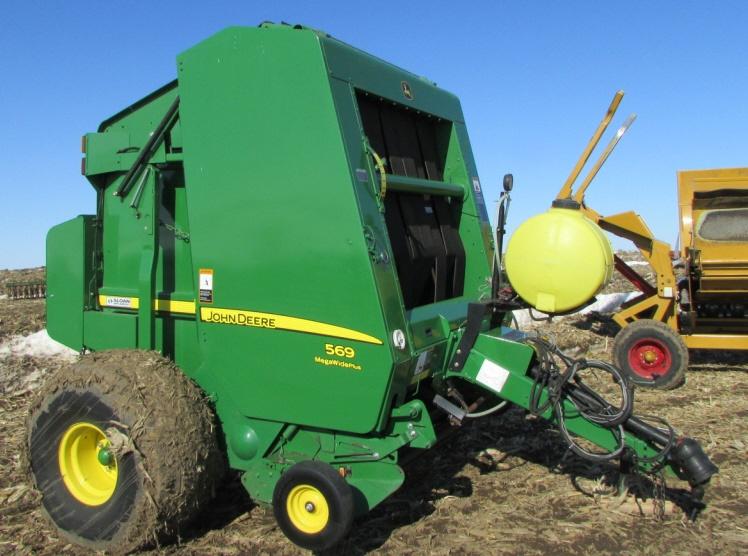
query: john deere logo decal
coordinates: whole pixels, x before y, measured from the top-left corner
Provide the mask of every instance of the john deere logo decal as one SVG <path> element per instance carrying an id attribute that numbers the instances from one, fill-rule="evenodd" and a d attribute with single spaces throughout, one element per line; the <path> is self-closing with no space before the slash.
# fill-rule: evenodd
<path id="1" fill-rule="evenodd" d="M 403 94 L 406 99 L 411 100 L 413 99 L 413 94 L 410 86 L 406 81 L 402 81 L 401 83 L 401 87 Z"/>

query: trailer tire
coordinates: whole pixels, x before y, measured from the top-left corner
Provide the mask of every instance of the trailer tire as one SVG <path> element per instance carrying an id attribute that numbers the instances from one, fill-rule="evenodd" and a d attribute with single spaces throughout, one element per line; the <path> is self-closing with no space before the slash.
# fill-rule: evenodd
<path id="1" fill-rule="evenodd" d="M 620 331 L 615 339 L 613 347 L 613 356 L 616 364 L 635 385 L 659 389 L 674 389 L 685 383 L 685 376 L 689 361 L 688 349 L 679 334 L 664 323 L 650 319 L 641 319 L 630 324 Z"/>
<path id="2" fill-rule="evenodd" d="M 223 454 L 219 451 L 213 413 L 199 388 L 170 361 L 156 353 L 136 350 L 113 350 L 83 356 L 75 363 L 63 369 L 48 381 L 32 404 L 27 423 L 26 466 L 32 483 L 40 493 L 43 512 L 57 530 L 69 540 L 97 551 L 124 553 L 173 538 L 212 496 L 226 468 Z"/>
<path id="3" fill-rule="evenodd" d="M 353 492 L 347 482 L 328 464 L 317 461 L 304 461 L 294 465 L 283 474 L 276 484 L 273 495 L 273 507 L 275 516 L 279 526 L 283 532 L 292 542 L 305 549 L 315 551 L 327 550 L 341 541 L 348 533 L 352 524 L 354 512 Z"/>

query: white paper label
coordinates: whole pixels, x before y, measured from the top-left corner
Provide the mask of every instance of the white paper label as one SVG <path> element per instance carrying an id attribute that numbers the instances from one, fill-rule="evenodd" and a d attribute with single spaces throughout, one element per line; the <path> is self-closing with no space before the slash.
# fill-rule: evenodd
<path id="1" fill-rule="evenodd" d="M 201 268 L 199 271 L 199 301 L 202 303 L 213 303 L 213 273 L 214 273 L 213 269 L 205 269 Z"/>
<path id="2" fill-rule="evenodd" d="M 509 376 L 510 372 L 497 364 L 487 359 L 485 359 L 476 377 L 477 382 L 481 383 L 496 392 L 500 393 L 502 390 Z"/>
<path id="3" fill-rule="evenodd" d="M 105 296 L 105 305 L 110 307 L 133 308 L 133 302 L 132 298 L 128 297 L 114 296 Z"/>

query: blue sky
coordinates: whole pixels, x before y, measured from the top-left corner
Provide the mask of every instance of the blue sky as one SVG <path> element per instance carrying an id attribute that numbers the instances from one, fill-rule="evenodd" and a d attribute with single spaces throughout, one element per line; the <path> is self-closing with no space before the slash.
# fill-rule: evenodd
<path id="1" fill-rule="evenodd" d="M 747 3 L 667 1 L 461 2 L 422 1 L 338 2 L 41 2 L 4 0 L 0 12 L 0 268 L 32 267 L 44 263 L 44 238 L 48 228 L 75 215 L 94 212 L 94 192 L 80 173 L 80 137 L 107 117 L 175 77 L 176 54 L 227 25 L 255 25 L 264 20 L 300 23 L 320 28 L 342 40 L 437 82 L 461 98 L 476 161 L 488 201 L 497 199 L 502 174 L 513 171 L 515 183 L 509 230 L 534 214 L 545 210 L 567 175 L 618 88 L 628 93 L 602 145 L 628 114 L 635 111 L 639 117 L 588 191 L 587 202 L 604 215 L 633 209 L 642 215 L 659 238 L 674 243 L 677 233 L 676 170 L 745 166 L 748 76 Z M 613 244 L 618 248 L 630 245 L 620 239 Z"/>

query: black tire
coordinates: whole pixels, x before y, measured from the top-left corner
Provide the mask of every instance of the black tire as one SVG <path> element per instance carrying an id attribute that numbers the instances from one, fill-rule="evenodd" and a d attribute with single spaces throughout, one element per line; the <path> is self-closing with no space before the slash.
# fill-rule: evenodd
<path id="1" fill-rule="evenodd" d="M 27 424 L 27 464 L 32 482 L 41 494 L 43 512 L 64 537 L 88 548 L 116 553 L 124 553 L 177 536 L 181 529 L 212 496 L 225 470 L 225 461 L 218 447 L 214 416 L 200 389 L 168 360 L 155 353 L 135 350 L 113 350 L 84 356 L 49 380 L 32 405 Z M 91 449 L 102 466 L 102 456 L 111 461 L 105 468 L 115 476 L 100 500 L 89 497 L 86 485 L 94 483 L 90 476 L 101 472 L 92 464 Z M 72 464 L 65 468 L 66 456 L 88 464 L 93 473 L 74 473 Z M 83 453 L 77 446 L 93 446 L 90 436 L 100 442 Z M 101 455 L 102 445 L 107 451 L 106 457 Z M 63 476 L 63 468 L 70 470 Z"/>
<path id="2" fill-rule="evenodd" d="M 329 549 L 345 538 L 351 528 L 354 512 L 354 505 L 352 489 L 340 475 L 328 464 L 316 461 L 305 461 L 294 465 L 284 473 L 276 484 L 273 495 L 273 509 L 279 527 L 290 540 L 302 548 L 314 551 L 321 551 Z M 327 507 L 328 519 L 321 518 L 311 525 L 311 529 L 303 530 L 303 522 L 288 513 L 294 504 L 294 499 L 303 504 L 311 516 L 321 510 L 313 502 L 322 500 Z M 317 490 L 306 498 L 303 491 L 298 494 L 298 490 L 307 486 Z"/>
<path id="3" fill-rule="evenodd" d="M 685 376 L 689 361 L 688 349 L 678 333 L 662 322 L 649 319 L 642 319 L 634 322 L 622 329 L 615 338 L 613 349 L 613 356 L 616 364 L 634 384 L 657 389 L 674 389 L 685 383 Z"/>

